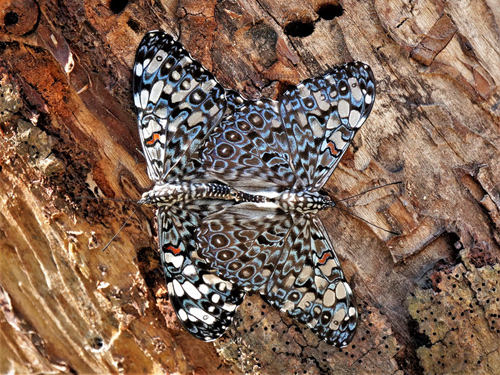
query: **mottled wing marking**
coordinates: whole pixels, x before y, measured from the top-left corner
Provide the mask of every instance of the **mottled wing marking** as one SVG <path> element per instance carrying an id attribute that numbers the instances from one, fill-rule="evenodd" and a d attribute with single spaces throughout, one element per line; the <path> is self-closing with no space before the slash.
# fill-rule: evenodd
<path id="1" fill-rule="evenodd" d="M 198 235 L 200 257 L 204 258 L 217 271 L 219 276 L 249 291 L 259 291 L 268 302 L 302 323 L 307 324 L 320 338 L 333 345 L 344 346 L 350 341 L 355 332 L 357 317 L 356 304 L 351 290 L 345 279 L 336 255 L 319 219 L 314 216 L 295 214 L 287 214 L 279 209 L 273 210 L 263 209 L 252 203 L 246 203 L 226 208 L 221 212 L 207 216 L 203 221 Z"/>
<path id="2" fill-rule="evenodd" d="M 179 319 L 187 330 L 197 338 L 207 341 L 213 340 L 221 336 L 230 325 L 237 307 L 241 304 L 244 294 L 241 290 L 231 283 L 220 278 L 203 262 L 192 256 L 197 245 L 195 233 L 203 216 L 211 212 L 222 209 L 226 203 L 217 202 L 198 201 L 195 203 L 183 204 L 166 208 L 161 206 L 158 210 L 159 237 L 161 260 L 167 282 L 167 288 L 172 305 Z"/>
<path id="3" fill-rule="evenodd" d="M 248 101 L 231 116 L 227 117 L 210 137 L 202 153 L 204 162 L 209 173 L 233 187 L 248 192 L 267 190 L 272 191 L 281 191 L 292 184 L 296 177 L 291 166 L 286 135 L 279 117 L 277 102 L 267 99 L 256 101 Z"/>
<path id="4" fill-rule="evenodd" d="M 276 265 L 283 247 L 286 234 L 291 224 L 291 217 L 279 209 L 271 210 L 261 208 L 251 203 L 244 203 L 229 207 L 221 212 L 210 215 L 203 221 L 198 234 L 198 252 L 201 258 L 206 260 L 211 267 L 217 270 L 221 277 L 248 291 L 257 291 L 264 287 Z"/>
<path id="5" fill-rule="evenodd" d="M 278 102 L 267 99 L 256 101 L 248 101 L 231 116 L 225 118 L 218 129 L 210 136 L 202 157 L 208 171 L 219 179 L 235 187 L 250 193 L 259 190 L 280 191 L 285 188 L 306 189 L 317 191 L 324 185 L 347 149 L 357 131 L 367 118 L 373 105 L 375 93 L 375 81 L 370 68 L 365 63 L 353 62 L 344 65 L 321 77 L 307 80 L 285 92 Z"/>
<path id="6" fill-rule="evenodd" d="M 203 68 L 200 63 L 192 59 L 187 51 L 169 35 L 159 31 L 152 31 L 144 37 L 138 49 L 135 61 L 133 83 L 134 103 L 138 110 L 139 131 L 145 156 L 148 164 L 148 174 L 155 183 L 164 181 L 170 173 L 170 181 L 179 176 L 197 149 L 225 113 L 226 103 L 223 87 L 216 81 L 212 74 Z"/>
<path id="7" fill-rule="evenodd" d="M 280 99 L 280 111 L 284 126 L 289 139 L 290 151 L 293 158 L 292 162 L 300 179 L 297 188 L 308 188 L 318 191 L 326 182 L 350 144 L 355 134 L 367 118 L 372 108 L 375 94 L 375 81 L 370 68 L 365 64 L 358 62 L 352 62 L 336 68 L 331 72 L 319 78 L 308 79 L 284 93 Z"/>
<path id="8" fill-rule="evenodd" d="M 285 248 L 268 283 L 265 298 L 268 302 L 298 321 L 309 326 L 320 338 L 333 345 L 344 346 L 351 341 L 357 326 L 357 312 L 355 299 L 342 271 L 340 263 L 319 219 L 315 216 L 295 215 L 295 222 L 286 239 Z"/>

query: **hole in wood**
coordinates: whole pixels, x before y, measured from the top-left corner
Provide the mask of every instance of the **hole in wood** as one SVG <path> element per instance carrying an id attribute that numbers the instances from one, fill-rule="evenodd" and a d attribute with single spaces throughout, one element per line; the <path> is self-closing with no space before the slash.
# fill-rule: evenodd
<path id="1" fill-rule="evenodd" d="M 284 30 L 285 34 L 294 37 L 306 37 L 310 35 L 314 32 L 314 23 L 310 22 L 311 23 L 307 23 L 299 21 L 295 21 L 286 25 Z"/>
<path id="2" fill-rule="evenodd" d="M 10 11 L 5 15 L 4 20 L 5 26 L 9 26 L 17 24 L 19 20 L 19 18 L 18 14 L 12 11 Z"/>
<path id="3" fill-rule="evenodd" d="M 115 14 L 117 14 L 121 12 L 125 9 L 128 4 L 128 0 L 111 0 L 109 4 L 110 10 Z"/>
<path id="4" fill-rule="evenodd" d="M 344 14 L 344 10 L 340 4 L 332 3 L 328 4 L 322 4 L 316 12 L 320 17 L 326 20 L 333 20 L 334 18 L 342 16 Z"/>

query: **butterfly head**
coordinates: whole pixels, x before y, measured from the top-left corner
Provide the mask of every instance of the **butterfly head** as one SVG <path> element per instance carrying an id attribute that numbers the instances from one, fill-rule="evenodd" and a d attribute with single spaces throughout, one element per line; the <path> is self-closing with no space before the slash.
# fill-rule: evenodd
<path id="1" fill-rule="evenodd" d="M 305 213 L 315 213 L 323 209 L 334 206 L 335 204 L 328 196 L 317 192 L 304 190 L 296 192 L 288 190 L 280 194 L 276 199 L 281 208 L 287 211 L 295 211 Z"/>

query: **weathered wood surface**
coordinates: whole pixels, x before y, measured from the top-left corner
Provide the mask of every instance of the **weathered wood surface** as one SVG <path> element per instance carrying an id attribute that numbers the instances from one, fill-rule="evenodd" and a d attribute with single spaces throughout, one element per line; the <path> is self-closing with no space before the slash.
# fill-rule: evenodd
<path id="1" fill-rule="evenodd" d="M 283 1 L 133 1 L 63 1 L 5 0 L 0 3 L 0 117 L 2 142 L 0 148 L 0 235 L 1 373 L 144 373 L 217 374 L 237 373 L 434 374 L 494 374 L 500 367 L 499 279 L 500 175 L 500 8 L 495 0 L 406 2 L 392 1 Z M 402 235 L 392 236 L 336 209 L 321 214 L 360 303 L 360 328 L 352 344 L 343 349 L 332 348 L 263 303 L 257 295 L 247 300 L 239 311 L 234 329 L 214 344 L 197 341 L 180 327 L 166 298 L 154 237 L 153 211 L 142 208 L 106 252 L 99 251 L 131 213 L 130 204 L 77 199 L 88 195 L 136 200 L 150 186 L 136 128 L 130 85 L 134 51 L 146 31 L 159 28 L 178 36 L 187 49 L 220 79 L 225 87 L 237 89 L 249 97 L 276 96 L 289 84 L 326 72 L 331 66 L 355 59 L 368 63 L 376 74 L 378 91 L 374 110 L 326 187 L 337 200 L 385 183 L 403 180 L 403 186 L 380 189 L 350 201 L 352 213 Z"/>

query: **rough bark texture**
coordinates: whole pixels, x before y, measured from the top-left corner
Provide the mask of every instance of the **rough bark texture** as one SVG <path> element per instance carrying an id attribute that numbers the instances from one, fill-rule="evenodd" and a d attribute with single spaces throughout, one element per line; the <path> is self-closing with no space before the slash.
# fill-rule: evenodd
<path id="1" fill-rule="evenodd" d="M 500 267 L 498 263 L 500 242 L 500 88 L 500 8 L 496 0 L 468 1 L 297 1 L 201 1 L 109 0 L 65 1 L 5 0 L 0 3 L 0 134 L 0 239 L 1 373 L 44 373 L 317 374 L 324 373 L 347 374 L 498 374 L 500 363 Z M 80 199 L 84 196 L 136 199 L 150 186 L 136 128 L 130 82 L 135 49 L 146 31 L 159 28 L 178 36 L 187 49 L 220 79 L 225 87 L 237 89 L 248 97 L 277 96 L 288 84 L 325 73 L 330 67 L 354 59 L 371 65 L 377 78 L 377 97 L 374 110 L 325 188 L 335 199 L 344 198 L 385 183 L 403 181 L 402 185 L 383 188 L 350 200 L 351 211 L 374 224 L 402 233 L 396 237 L 335 209 L 321 214 L 360 304 L 360 326 L 354 341 L 345 349 L 332 348 L 254 296 L 245 301 L 229 334 L 214 343 L 199 342 L 182 329 L 168 303 L 156 249 L 153 210 L 141 209 L 106 252 L 100 251 L 132 211 L 128 203 Z"/>

